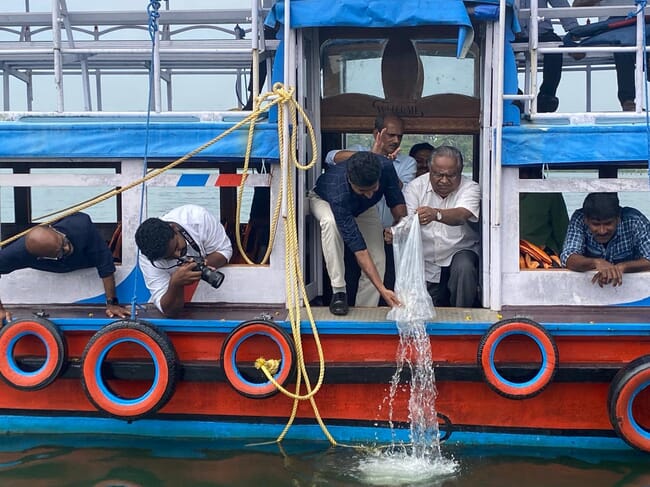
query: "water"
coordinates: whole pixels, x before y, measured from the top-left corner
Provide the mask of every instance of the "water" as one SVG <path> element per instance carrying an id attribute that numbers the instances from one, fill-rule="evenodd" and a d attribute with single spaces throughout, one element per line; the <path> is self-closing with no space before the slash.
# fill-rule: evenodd
<path id="1" fill-rule="evenodd" d="M 401 471 L 391 468 L 388 474 L 382 471 L 382 462 L 378 461 L 373 476 L 358 470 L 359 458 L 367 459 L 370 454 L 343 447 L 330 448 L 324 443 L 285 442 L 280 446 L 251 447 L 242 442 L 201 442 L 159 439 L 155 440 L 131 439 L 114 440 L 61 436 L 47 437 L 3 437 L 0 447 L 0 485 L 15 487 L 65 486 L 74 487 L 98 486 L 158 487 L 192 486 L 211 487 L 350 487 L 373 486 L 408 487 L 582 487 L 642 487 L 650 485 L 650 464 L 648 455 L 631 453 L 624 457 L 590 456 L 572 451 L 482 448 L 463 449 L 442 444 L 443 456 L 456 458 L 459 467 L 452 472 L 440 470 L 436 476 L 419 479 L 419 471 L 406 463 Z"/>

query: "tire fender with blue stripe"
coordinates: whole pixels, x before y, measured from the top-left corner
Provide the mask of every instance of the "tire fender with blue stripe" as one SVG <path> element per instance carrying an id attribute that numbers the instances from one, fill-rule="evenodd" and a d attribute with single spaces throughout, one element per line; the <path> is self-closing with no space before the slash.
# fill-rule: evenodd
<path id="1" fill-rule="evenodd" d="M 29 319 L 12 321 L 0 329 L 0 375 L 7 384 L 19 390 L 32 391 L 42 389 L 50 384 L 58 377 L 65 362 L 66 354 L 65 342 L 56 326 L 48 320 L 40 318 L 33 318 Z M 25 370 L 19 366 L 14 355 L 16 346 L 21 339 L 28 336 L 32 336 L 38 339 L 43 345 L 45 349 L 45 357 L 43 363 L 35 370 Z"/>
<path id="2" fill-rule="evenodd" d="M 221 355 L 221 366 L 227 380 L 236 391 L 246 397 L 259 399 L 275 395 L 278 391 L 274 384 L 266 379 L 261 370 L 256 370 L 254 374 L 244 374 L 237 362 L 237 353 L 244 342 L 256 336 L 263 336 L 273 341 L 278 350 L 280 362 L 279 368 L 273 377 L 280 385 L 286 384 L 292 375 L 296 361 L 295 347 L 291 338 L 285 331 L 273 322 L 262 320 L 251 320 L 241 324 L 227 336 L 222 346 Z"/>
<path id="3" fill-rule="evenodd" d="M 634 415 L 641 412 L 643 405 L 635 407 L 635 400 L 641 392 L 650 387 L 650 355 L 645 355 L 629 363 L 618 372 L 611 383 L 608 396 L 608 409 L 610 421 L 618 435 L 627 443 L 633 447 L 645 452 L 650 452 L 650 432 L 647 423 L 647 409 L 645 412 L 645 424 L 640 424 L 640 419 Z"/>
<path id="4" fill-rule="evenodd" d="M 156 412 L 167 403 L 175 391 L 178 367 L 176 353 L 170 340 L 164 333 L 148 323 L 140 321 L 121 320 L 110 324 L 96 332 L 86 346 L 82 356 L 82 385 L 87 397 L 97 409 L 117 418 L 128 420 L 140 419 Z M 124 398 L 112 391 L 103 375 L 102 370 L 106 363 L 109 352 L 116 346 L 125 343 L 132 343 L 142 348 L 152 361 L 154 374 L 151 386 L 144 394 L 133 398 Z"/>
<path id="5" fill-rule="evenodd" d="M 487 331 L 480 341 L 477 359 L 479 368 L 488 386 L 502 396 L 511 399 L 525 399 L 533 397 L 542 392 L 551 382 L 556 372 L 559 361 L 559 355 L 557 347 L 553 338 L 544 327 L 532 320 L 521 318 L 515 318 L 498 321 Z M 541 354 L 541 364 L 539 369 L 533 377 L 523 382 L 514 382 L 504 377 L 497 369 L 495 362 L 496 351 L 502 340 L 513 335 L 518 335 L 531 339 L 538 348 Z"/>

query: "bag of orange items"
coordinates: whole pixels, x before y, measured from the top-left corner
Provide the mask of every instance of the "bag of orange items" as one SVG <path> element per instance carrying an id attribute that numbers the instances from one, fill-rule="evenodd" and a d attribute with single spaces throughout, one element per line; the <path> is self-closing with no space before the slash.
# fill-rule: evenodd
<path id="1" fill-rule="evenodd" d="M 520 269 L 538 269 L 561 268 L 560 258 L 556 255 L 551 255 L 536 245 L 526 240 L 520 240 L 520 258 L 519 256 Z"/>

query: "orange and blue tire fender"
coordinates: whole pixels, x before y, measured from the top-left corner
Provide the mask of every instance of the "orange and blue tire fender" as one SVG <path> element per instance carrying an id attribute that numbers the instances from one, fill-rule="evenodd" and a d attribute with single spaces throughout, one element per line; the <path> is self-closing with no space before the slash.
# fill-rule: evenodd
<path id="1" fill-rule="evenodd" d="M 631 446 L 645 452 L 650 452 L 650 431 L 642 425 L 639 418 L 634 415 L 641 410 L 633 408 L 635 400 L 641 392 L 650 387 L 650 355 L 646 355 L 636 359 L 629 363 L 618 372 L 611 383 L 608 396 L 608 409 L 610 421 L 618 435 Z"/>
<path id="2" fill-rule="evenodd" d="M 280 365 L 273 377 L 280 385 L 284 385 L 291 377 L 295 367 L 296 355 L 293 341 L 286 331 L 273 322 L 264 320 L 252 320 L 241 323 L 226 338 L 221 349 L 221 366 L 227 380 L 236 391 L 246 397 L 253 398 L 265 398 L 276 394 L 278 390 L 272 382 L 267 380 L 260 370 L 260 382 L 254 381 L 244 375 L 237 363 L 237 353 L 244 342 L 256 336 L 262 336 L 271 340 L 278 349 Z"/>
<path id="3" fill-rule="evenodd" d="M 13 321 L 5 325 L 0 331 L 0 375 L 4 381 L 16 389 L 30 391 L 38 390 L 50 385 L 59 375 L 66 360 L 66 347 L 64 339 L 56 326 L 48 320 L 40 318 L 29 319 Z M 19 341 L 26 336 L 32 336 L 38 339 L 43 345 L 45 349 L 45 358 L 40 367 L 32 371 L 22 369 L 18 364 L 14 355 L 15 350 Z"/>
<path id="4" fill-rule="evenodd" d="M 542 392 L 551 382 L 557 369 L 559 361 L 559 353 L 555 342 L 553 338 L 544 327 L 532 320 L 524 318 L 516 318 L 498 321 L 490 328 L 480 340 L 477 358 L 478 366 L 488 386 L 500 395 L 512 399 L 524 399 L 533 397 Z M 531 339 L 538 348 L 541 355 L 541 364 L 536 374 L 531 378 L 523 382 L 514 382 L 504 377 L 497 369 L 495 362 L 496 350 L 505 338 L 517 335 Z"/>
<path id="5" fill-rule="evenodd" d="M 96 408 L 114 417 L 127 420 L 139 419 L 153 414 L 165 405 L 174 393 L 177 379 L 177 360 L 174 348 L 170 340 L 164 333 L 148 323 L 140 321 L 122 320 L 112 323 L 96 332 L 86 346 L 82 356 L 82 385 L 87 397 Z M 130 343 L 141 347 L 152 361 L 154 374 L 151 386 L 144 394 L 133 398 L 123 398 L 111 390 L 102 371 L 108 355 L 113 348 L 124 343 Z"/>

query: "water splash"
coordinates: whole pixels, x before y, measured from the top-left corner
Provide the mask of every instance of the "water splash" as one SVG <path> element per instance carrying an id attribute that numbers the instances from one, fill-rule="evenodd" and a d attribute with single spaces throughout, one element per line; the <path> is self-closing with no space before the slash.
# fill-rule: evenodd
<path id="1" fill-rule="evenodd" d="M 435 401 L 437 394 L 430 339 L 426 331 L 426 321 L 435 318 L 435 309 L 426 288 L 419 222 L 417 216 L 405 219 L 393 229 L 393 242 L 396 270 L 396 292 L 402 306 L 391 309 L 387 318 L 395 320 L 400 334 L 400 340 L 396 356 L 397 368 L 391 380 L 388 400 L 389 418 L 393 441 L 390 446 L 361 461 L 358 468 L 360 481 L 374 485 L 396 485 L 428 481 L 428 486 L 433 481 L 447 478 L 458 471 L 459 465 L 456 460 L 443 457 L 440 448 L 439 431 Z M 409 432 L 409 444 L 398 443 L 395 434 L 393 408 L 395 396 L 404 384 L 400 381 L 405 371 L 410 376 L 408 410 Z"/>

